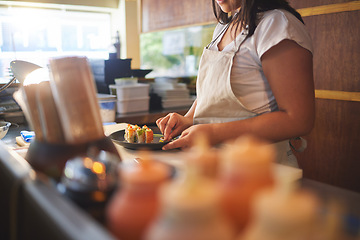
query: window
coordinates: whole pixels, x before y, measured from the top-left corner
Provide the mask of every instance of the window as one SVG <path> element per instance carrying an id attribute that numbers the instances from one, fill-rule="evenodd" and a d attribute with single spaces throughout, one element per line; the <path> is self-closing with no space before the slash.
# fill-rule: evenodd
<path id="1" fill-rule="evenodd" d="M 200 58 L 204 47 L 211 41 L 214 28 L 215 28 L 215 24 L 201 26 L 187 27 L 174 30 L 169 30 L 147 33 L 143 33 L 141 36 L 140 46 L 141 54 L 141 67 L 144 69 L 154 69 L 147 77 L 169 76 L 170 77 L 192 77 L 197 75 Z"/>
<path id="2" fill-rule="evenodd" d="M 0 79 L 7 78 L 9 65 L 10 62 L 15 59 L 28 61 L 42 66 L 46 66 L 50 57 L 67 56 L 85 56 L 89 58 L 107 59 L 109 46 L 111 45 L 111 16 L 110 12 L 89 12 L 60 9 L 47 9 L 23 7 L 0 6 Z"/>

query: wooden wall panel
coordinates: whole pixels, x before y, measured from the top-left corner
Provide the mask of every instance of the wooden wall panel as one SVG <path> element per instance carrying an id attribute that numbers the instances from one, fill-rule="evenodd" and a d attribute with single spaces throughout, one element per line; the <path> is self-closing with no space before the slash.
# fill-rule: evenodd
<path id="1" fill-rule="evenodd" d="M 316 119 L 315 126 L 310 135 L 304 137 L 308 142 L 308 148 L 302 153 L 295 153 L 298 159 L 300 167 L 303 169 L 304 177 L 316 180 L 356 191 L 360 191 L 360 159 L 359 155 L 360 131 L 360 102 L 352 102 L 344 101 L 316 99 Z"/>
<path id="2" fill-rule="evenodd" d="M 359 155 L 360 140 L 359 136 L 360 130 L 360 100 L 358 96 L 350 102 L 346 97 L 335 99 L 329 94 L 327 99 L 316 98 L 316 119 L 315 126 L 310 135 L 305 137 L 308 141 L 308 148 L 302 153 L 296 153 L 300 166 L 303 170 L 304 177 L 360 192 L 360 168 Z M 359 39 L 360 33 L 359 10 L 345 11 L 335 13 L 305 16 L 304 20 L 313 40 L 314 48 L 314 70 L 315 90 L 329 90 L 338 95 L 348 94 L 359 96 L 360 88 L 360 48 Z M 324 9 L 330 4 L 355 3 L 359 5 L 359 1 L 322 0 L 321 1 L 300 0 L 291 1 L 296 8 L 307 8 L 324 4 Z"/>
<path id="3" fill-rule="evenodd" d="M 312 37 L 314 48 L 314 67 L 315 89 L 321 89 L 354 92 L 360 92 L 360 74 L 359 70 L 360 56 L 360 23 L 359 25 L 360 13 L 358 10 L 353 12 L 346 12 L 308 17 L 303 18 Z"/>
<path id="4" fill-rule="evenodd" d="M 141 0 L 142 24 L 142 32 L 147 32 L 190 25 L 201 23 L 212 22 L 216 20 L 212 11 L 211 2 L 210 0 L 183 0 L 179 1 L 175 0 Z"/>

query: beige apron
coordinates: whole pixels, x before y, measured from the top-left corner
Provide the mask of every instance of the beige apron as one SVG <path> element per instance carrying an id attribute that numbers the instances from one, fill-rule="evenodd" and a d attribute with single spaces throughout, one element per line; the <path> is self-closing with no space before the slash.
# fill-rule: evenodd
<path id="1" fill-rule="evenodd" d="M 241 44 L 238 46 L 231 52 L 216 51 L 208 49 L 211 44 L 223 33 L 221 32 L 216 39 L 211 42 L 206 48 L 205 46 L 200 62 L 196 86 L 197 98 L 197 103 L 194 115 L 194 124 L 211 123 L 220 123 L 240 120 L 250 118 L 256 116 L 257 114 L 246 108 L 233 93 L 230 82 L 230 75 L 234 57 Z M 298 167 L 296 159 L 291 150 L 290 151 L 289 141 L 287 140 L 274 144 L 278 152 L 277 162 L 286 165 Z M 240 34 L 241 42 L 245 40 L 246 35 Z"/>

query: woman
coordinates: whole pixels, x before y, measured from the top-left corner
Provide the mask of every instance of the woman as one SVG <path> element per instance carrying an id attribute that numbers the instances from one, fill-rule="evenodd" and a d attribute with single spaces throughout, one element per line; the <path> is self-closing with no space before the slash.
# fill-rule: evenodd
<path id="1" fill-rule="evenodd" d="M 296 160 L 289 163 L 288 156 L 292 154 L 289 145 L 289 139 L 309 133 L 314 125 L 314 88 L 312 66 L 312 43 L 309 35 L 306 31 L 300 15 L 284 0 L 216 0 L 212 0 L 215 15 L 219 22 L 215 29 L 212 42 L 205 48 L 200 62 L 197 83 L 197 99 L 184 117 L 173 112 L 157 120 L 157 124 L 167 140 L 181 134 L 180 138 L 164 146 L 164 149 L 189 147 L 197 134 L 205 134 L 213 145 L 248 134 L 276 143 L 279 154 L 277 161 L 288 165 L 297 166 Z"/>

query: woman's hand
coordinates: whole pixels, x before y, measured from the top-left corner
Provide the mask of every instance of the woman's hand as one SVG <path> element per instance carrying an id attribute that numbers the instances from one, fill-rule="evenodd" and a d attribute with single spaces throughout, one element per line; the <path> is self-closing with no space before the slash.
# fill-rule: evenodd
<path id="1" fill-rule="evenodd" d="M 193 120 L 192 117 L 185 117 L 177 113 L 170 113 L 163 118 L 159 118 L 156 122 L 157 125 L 164 136 L 164 140 L 167 141 L 181 134 L 182 132 L 193 124 Z"/>
<path id="2" fill-rule="evenodd" d="M 175 140 L 170 142 L 163 147 L 163 150 L 167 150 L 177 148 L 187 148 L 192 146 L 197 137 L 201 135 L 205 136 L 205 137 L 209 142 L 212 145 L 217 143 L 218 142 L 215 134 L 214 133 L 214 124 L 200 124 L 198 125 L 194 125 L 184 130 L 179 138 Z"/>

